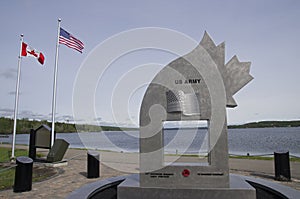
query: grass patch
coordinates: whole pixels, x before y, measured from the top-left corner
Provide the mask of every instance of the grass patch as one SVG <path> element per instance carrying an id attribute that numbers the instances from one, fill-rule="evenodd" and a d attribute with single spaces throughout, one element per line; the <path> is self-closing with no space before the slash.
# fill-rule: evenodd
<path id="1" fill-rule="evenodd" d="M 0 166 L 0 179 L 1 177 L 0 186 L 0 190 L 4 190 L 7 189 L 12 188 L 13 182 L 14 184 L 15 168 L 13 168 L 6 170 L 3 171 L 4 168 L 5 170 L 5 167 Z"/>
<path id="2" fill-rule="evenodd" d="M 0 190 L 3 190 L 12 188 L 14 183 L 15 173 L 15 165 L 10 163 L 11 151 L 11 149 L 7 148 L 0 147 Z M 41 166 L 35 166 L 34 164 L 33 168 L 33 172 L 32 181 L 35 182 L 39 182 L 49 178 L 50 177 L 57 174 L 59 169 L 46 167 L 39 165 Z M 28 151 L 23 149 L 16 149 L 15 151 L 15 155 L 16 157 L 23 156 L 28 156 Z M 43 156 L 41 154 L 37 154 L 38 158 L 39 157 Z"/>
<path id="3" fill-rule="evenodd" d="M 300 162 L 300 158 L 293 157 L 289 159 L 291 160 L 289 161 L 296 162 Z"/>
<path id="4" fill-rule="evenodd" d="M 0 162 L 9 162 L 10 160 L 10 159 L 12 152 L 10 148 L 8 148 L 0 147 Z M 23 149 L 16 149 L 15 151 L 15 155 L 16 157 L 23 156 L 28 156 L 28 151 Z"/>
<path id="5" fill-rule="evenodd" d="M 228 158 L 237 159 L 242 159 L 257 160 L 272 160 L 275 158 L 271 157 L 256 156 L 231 156 Z"/>
<path id="6" fill-rule="evenodd" d="M 241 159 L 258 160 L 270 160 L 268 161 L 272 160 L 273 162 L 274 158 L 272 155 L 272 157 L 260 156 L 246 156 L 230 155 L 229 158 L 236 159 Z M 208 156 L 200 156 L 196 154 L 165 154 L 165 156 L 175 156 L 190 157 L 203 158 Z M 300 162 L 300 158 L 294 157 L 290 157 L 290 161 L 293 162 Z"/>
<path id="7" fill-rule="evenodd" d="M 230 158 L 237 159 L 242 159 L 257 160 L 274 160 L 274 157 L 270 157 L 258 156 L 230 156 Z M 290 157 L 290 161 L 293 162 L 300 162 L 300 158 L 292 157 Z"/>

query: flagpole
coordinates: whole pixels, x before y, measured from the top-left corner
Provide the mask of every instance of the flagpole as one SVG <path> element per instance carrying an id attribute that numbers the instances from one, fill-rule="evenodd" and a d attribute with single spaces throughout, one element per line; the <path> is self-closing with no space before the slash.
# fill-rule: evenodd
<path id="1" fill-rule="evenodd" d="M 60 26 L 61 20 L 59 17 L 58 22 L 57 36 L 56 47 L 55 63 L 54 76 L 53 89 L 52 106 L 52 120 L 51 137 L 51 147 L 52 147 L 54 143 L 55 129 L 55 119 L 56 105 L 56 101 L 57 85 L 57 81 L 58 63 L 59 48 L 59 44 Z"/>
<path id="2" fill-rule="evenodd" d="M 17 121 L 18 106 L 19 96 L 19 90 L 20 82 L 21 64 L 22 48 L 23 38 L 24 34 L 21 34 L 20 37 L 20 49 L 18 59 L 18 64 L 17 81 L 16 86 L 15 101 L 14 118 L 13 132 L 12 143 L 12 149 L 11 160 L 14 160 L 15 158 L 15 145 L 16 135 L 16 131 L 17 125 L 16 127 Z"/>

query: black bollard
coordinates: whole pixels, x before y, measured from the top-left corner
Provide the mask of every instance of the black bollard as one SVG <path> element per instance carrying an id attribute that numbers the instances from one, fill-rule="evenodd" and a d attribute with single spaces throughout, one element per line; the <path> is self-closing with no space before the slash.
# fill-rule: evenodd
<path id="1" fill-rule="evenodd" d="M 36 153 L 35 140 L 35 136 L 36 138 L 35 134 L 36 134 L 35 130 L 31 129 L 30 131 L 29 146 L 29 154 L 28 156 L 34 160 L 36 159 Z"/>
<path id="2" fill-rule="evenodd" d="M 31 191 L 32 187 L 32 177 L 33 161 L 31 158 L 23 156 L 19 157 L 17 157 L 16 160 L 17 166 L 15 172 L 15 178 L 13 191 L 16 192 L 20 192 Z"/>
<path id="3" fill-rule="evenodd" d="M 99 176 L 99 169 L 100 171 L 99 162 L 99 153 L 96 152 L 88 151 L 87 156 L 88 154 L 87 161 L 87 178 L 98 178 Z"/>
<path id="4" fill-rule="evenodd" d="M 285 151 L 283 152 L 274 152 L 274 156 L 275 172 L 275 180 L 282 181 L 290 181 L 291 179 L 290 168 L 289 155 L 289 151 Z"/>

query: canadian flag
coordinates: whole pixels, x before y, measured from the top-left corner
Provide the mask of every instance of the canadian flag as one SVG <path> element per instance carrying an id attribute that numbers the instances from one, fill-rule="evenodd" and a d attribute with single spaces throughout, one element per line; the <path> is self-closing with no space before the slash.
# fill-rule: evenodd
<path id="1" fill-rule="evenodd" d="M 21 55 L 24 56 L 31 56 L 37 58 L 37 59 L 43 66 L 45 59 L 45 58 L 43 54 L 35 49 L 26 44 L 27 43 L 22 42 L 22 50 Z"/>

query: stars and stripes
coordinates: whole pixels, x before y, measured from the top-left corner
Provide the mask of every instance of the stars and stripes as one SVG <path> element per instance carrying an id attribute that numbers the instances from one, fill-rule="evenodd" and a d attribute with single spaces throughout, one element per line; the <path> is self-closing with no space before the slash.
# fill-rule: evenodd
<path id="1" fill-rule="evenodd" d="M 76 38 L 68 32 L 62 28 L 60 28 L 59 43 L 59 44 L 63 44 L 69 47 L 70 48 L 74 49 L 81 53 L 82 53 L 83 48 L 84 50 L 84 45 L 80 40 Z"/>

